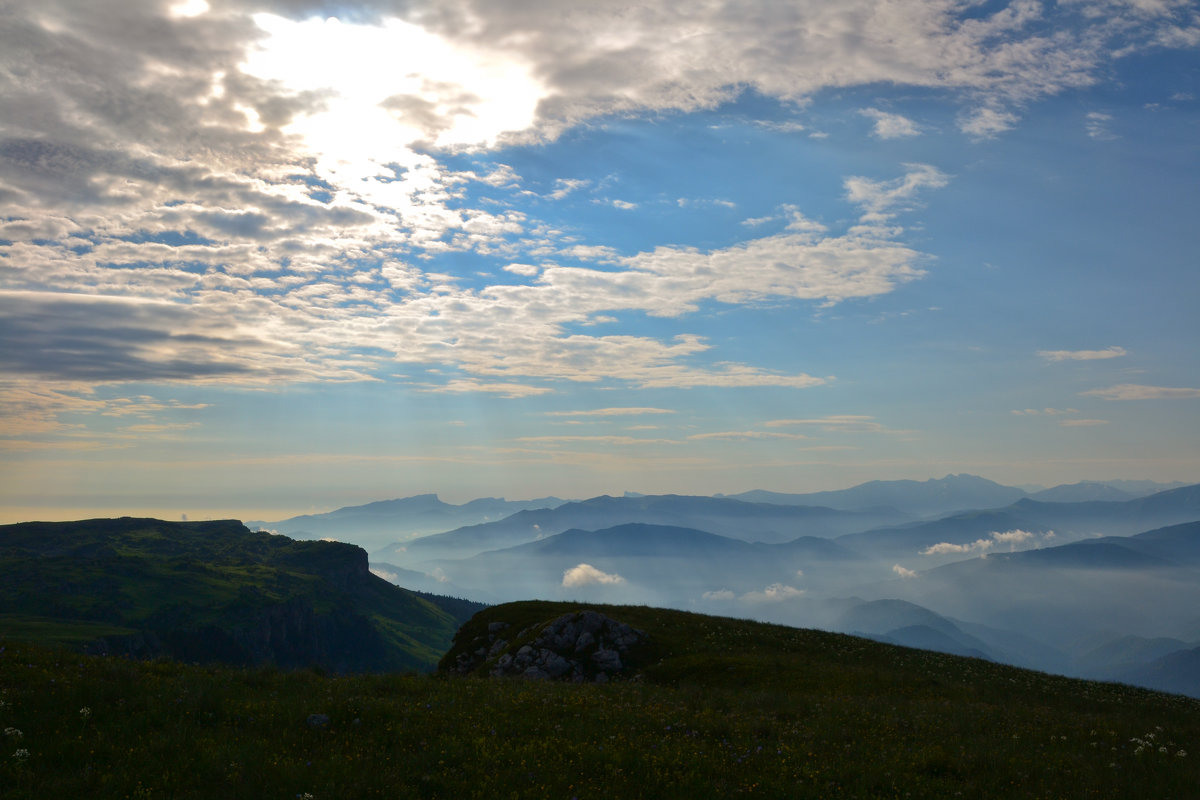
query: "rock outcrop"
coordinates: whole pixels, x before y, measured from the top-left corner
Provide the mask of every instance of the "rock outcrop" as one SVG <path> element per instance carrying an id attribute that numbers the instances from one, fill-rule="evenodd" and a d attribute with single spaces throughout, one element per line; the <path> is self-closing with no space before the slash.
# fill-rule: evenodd
<path id="1" fill-rule="evenodd" d="M 495 677 L 513 676 L 534 679 L 603 683 L 627 673 L 626 656 L 648 638 L 644 632 L 592 610 L 568 613 L 542 626 L 533 626 L 513 634 L 508 623 L 496 621 L 489 624 L 486 631 L 476 636 L 458 657 L 448 671 L 459 674 L 485 674 Z"/>

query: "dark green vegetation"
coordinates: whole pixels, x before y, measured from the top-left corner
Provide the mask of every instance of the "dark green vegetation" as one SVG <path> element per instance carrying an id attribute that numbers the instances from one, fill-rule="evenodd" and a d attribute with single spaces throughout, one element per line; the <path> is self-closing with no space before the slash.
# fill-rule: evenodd
<path id="1" fill-rule="evenodd" d="M 369 573 L 366 553 L 356 546 L 333 542 L 301 541 L 250 531 L 236 521 L 178 523 L 147 519 L 123 518 L 63 523 L 26 523 L 0 527 L 0 635 L 12 639 L 74 645 L 89 651 L 148 657 L 166 656 L 184 661 L 298 667 L 317 666 L 334 672 L 431 669 L 448 646 L 459 623 L 480 606 L 447 599 L 420 597 Z"/>
<path id="2" fill-rule="evenodd" d="M 596 610 L 647 632 L 651 639 L 627 659 L 639 677 L 603 685 L 412 675 L 331 676 L 309 670 L 288 672 L 95 658 L 8 642 L 0 655 L 0 727 L 21 732 L 6 735 L 0 755 L 0 785 L 6 798 L 86 797 L 277 798 L 628 798 L 757 796 L 815 798 L 1079 798 L 1192 797 L 1200 783 L 1200 702 L 1116 685 L 1057 678 L 982 661 L 894 647 L 848 636 L 642 607 L 601 606 Z M 580 606 L 529 602 L 486 609 L 470 621 L 458 639 L 467 642 L 492 622 L 505 621 L 515 630 L 529 629 Z"/>

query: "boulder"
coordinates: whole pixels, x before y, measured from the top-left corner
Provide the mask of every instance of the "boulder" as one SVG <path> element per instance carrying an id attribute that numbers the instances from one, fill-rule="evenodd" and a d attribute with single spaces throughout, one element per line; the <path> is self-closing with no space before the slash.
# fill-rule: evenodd
<path id="1" fill-rule="evenodd" d="M 551 679 L 605 683 L 627 671 L 624 657 L 646 640 L 646 633 L 591 609 L 565 614 L 541 626 L 530 626 L 509 639 L 499 635 L 511 627 L 508 623 L 496 621 L 489 624 L 486 632 L 467 644 L 448 670 L 460 674 L 483 672 L 493 677 L 514 676 L 537 680 Z"/>

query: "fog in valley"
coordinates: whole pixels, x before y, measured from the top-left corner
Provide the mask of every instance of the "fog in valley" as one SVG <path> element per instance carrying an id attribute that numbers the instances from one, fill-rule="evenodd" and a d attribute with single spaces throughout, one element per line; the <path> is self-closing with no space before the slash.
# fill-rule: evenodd
<path id="1" fill-rule="evenodd" d="M 1200 695 L 1196 666 L 1200 659 L 1200 486 L 1083 483 L 1032 493 L 965 474 L 939 480 L 874 482 L 838 492 L 803 495 L 751 492 L 736 496 L 636 495 L 569 501 L 553 498 L 521 502 L 486 499 L 455 507 L 429 495 L 255 525 L 299 538 L 333 538 L 362 545 L 370 552 L 373 572 L 407 588 L 495 603 L 535 598 L 660 606 L 859 634 L 887 642 L 972 656 L 1068 675 L 1113 680 Z"/>

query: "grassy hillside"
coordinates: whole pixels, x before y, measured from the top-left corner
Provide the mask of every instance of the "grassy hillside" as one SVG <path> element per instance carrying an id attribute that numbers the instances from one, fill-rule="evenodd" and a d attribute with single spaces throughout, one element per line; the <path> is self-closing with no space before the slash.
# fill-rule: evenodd
<path id="1" fill-rule="evenodd" d="M 597 607 L 598 611 L 647 632 L 649 642 L 629 655 L 630 680 L 601 685 L 416 675 L 327 676 L 310 671 L 282 672 L 92 658 L 10 642 L 0 644 L 0 728 L 7 729 L 0 757 L 0 782 L 6 798 L 83 797 L 262 798 L 725 797 L 735 795 L 812 798 L 1104 798 L 1193 796 L 1200 780 L 1200 702 L 1121 686 L 1050 677 L 981 661 L 893 647 L 847 636 L 641 607 Z M 486 609 L 459 635 L 459 647 L 496 621 L 520 632 L 580 607 L 568 604 L 520 603 Z"/>
<path id="2" fill-rule="evenodd" d="M 248 530 L 236 520 L 186 523 L 147 519 L 121 518 L 58 523 L 26 523 L 0 527 L 0 634 L 15 639 L 73 644 L 87 649 L 147 657 L 163 655 L 186 661 L 321 667 L 341 671 L 429 669 L 446 649 L 459 621 L 454 614 L 370 574 L 364 550 L 336 542 L 303 542 Z"/>

